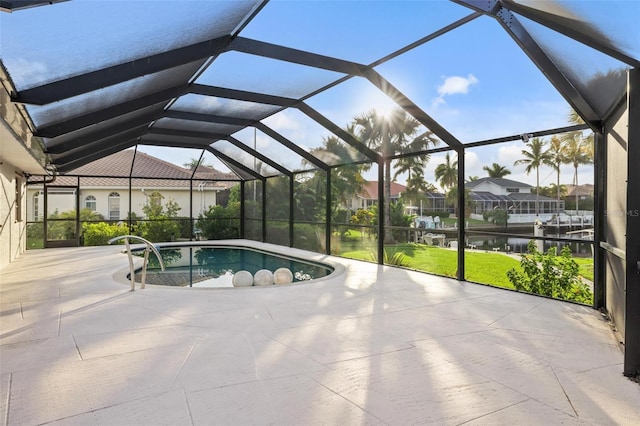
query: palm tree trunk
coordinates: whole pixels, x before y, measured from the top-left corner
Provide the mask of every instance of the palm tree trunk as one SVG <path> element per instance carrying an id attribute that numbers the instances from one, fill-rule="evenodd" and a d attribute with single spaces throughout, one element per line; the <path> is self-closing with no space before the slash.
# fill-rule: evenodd
<path id="1" fill-rule="evenodd" d="M 579 205 L 579 199 L 577 187 L 578 187 L 578 167 L 577 163 L 574 163 L 575 172 L 574 173 L 574 189 L 576 192 L 575 199 L 576 197 L 576 215 L 578 215 Z"/>
<path id="2" fill-rule="evenodd" d="M 558 163 L 557 178 L 557 204 L 556 209 L 557 213 L 556 220 L 557 225 L 558 225 L 556 229 L 557 230 L 557 234 L 559 237 L 560 229 L 559 225 L 560 223 L 560 193 L 560 166 Z"/>
<path id="3" fill-rule="evenodd" d="M 539 167 L 536 167 L 536 175 L 537 179 L 536 184 L 536 193 L 535 212 L 536 218 L 538 217 L 539 213 Z"/>
<path id="4" fill-rule="evenodd" d="M 394 242 L 393 234 L 390 228 L 392 224 L 390 215 L 391 207 L 390 209 L 391 197 L 391 168 L 390 166 L 391 160 L 388 159 L 384 161 L 384 224 L 386 229 L 384 233 L 384 244 L 393 244 Z"/>

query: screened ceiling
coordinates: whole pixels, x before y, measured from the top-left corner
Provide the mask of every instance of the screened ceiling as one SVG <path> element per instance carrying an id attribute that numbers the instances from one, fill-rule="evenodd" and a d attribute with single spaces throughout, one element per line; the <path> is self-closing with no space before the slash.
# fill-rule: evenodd
<path id="1" fill-rule="evenodd" d="M 344 164 L 381 161 L 382 153 L 370 149 L 346 129 L 353 118 L 372 108 L 400 107 L 422 124 L 422 131 L 430 131 L 439 148 L 456 149 L 543 130 L 570 128 L 567 111 L 574 110 L 594 131 L 626 94 L 626 69 L 640 66 L 640 1 L 414 1 L 312 2 L 239 0 L 227 1 L 73 1 L 0 1 L 0 15 L 2 79 L 14 103 L 19 104 L 48 156 L 47 168 L 56 173 L 68 173 L 92 161 L 132 147 L 165 147 L 191 149 L 195 158 L 214 156 L 242 180 L 328 169 Z M 560 112 L 532 120 L 527 119 L 553 108 Z M 406 151 L 387 153 L 388 158 L 412 153 Z"/>

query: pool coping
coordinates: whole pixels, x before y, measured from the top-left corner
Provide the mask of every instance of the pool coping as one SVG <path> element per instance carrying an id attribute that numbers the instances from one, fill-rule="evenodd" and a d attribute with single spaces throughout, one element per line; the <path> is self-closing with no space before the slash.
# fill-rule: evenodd
<path id="1" fill-rule="evenodd" d="M 154 243 L 161 248 L 165 246 L 177 247 L 190 246 L 229 246 L 233 247 L 260 250 L 277 255 L 281 255 L 296 258 L 302 261 L 324 264 L 332 268 L 332 272 L 328 275 L 310 280 L 275 285 L 239 287 L 206 287 L 172 286 L 146 283 L 144 287 L 182 289 L 217 290 L 253 289 L 260 288 L 264 289 L 308 285 L 337 278 L 346 272 L 346 266 L 340 262 L 340 258 L 325 254 L 318 253 L 290 247 L 286 247 L 274 244 L 244 239 L 227 240 L 183 241 Z M 128 266 L 116 271 L 112 277 L 118 283 L 130 285 L 132 281 L 126 276 L 131 272 Z M 141 268 L 144 262 L 141 258 L 134 257 L 134 270 Z M 131 250 L 145 249 L 145 244 L 131 244 Z M 126 248 L 120 251 L 126 255 Z M 135 281 L 138 286 L 141 282 Z"/>

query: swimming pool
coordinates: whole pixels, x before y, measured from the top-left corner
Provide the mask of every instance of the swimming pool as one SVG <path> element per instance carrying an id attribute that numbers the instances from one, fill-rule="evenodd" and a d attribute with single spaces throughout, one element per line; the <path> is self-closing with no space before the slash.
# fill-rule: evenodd
<path id="1" fill-rule="evenodd" d="M 186 245 L 176 246 L 166 245 L 157 247 L 161 255 L 166 268 L 166 272 L 161 272 L 159 263 L 154 255 L 150 255 L 146 278 L 146 284 L 186 287 L 234 287 L 233 283 L 234 275 L 239 271 L 248 271 L 252 276 L 261 270 L 267 270 L 272 273 L 281 268 L 287 268 L 293 274 L 293 283 L 298 283 L 327 276 L 333 272 L 334 268 L 328 265 L 247 247 L 216 245 Z M 136 270 L 136 281 L 141 282 L 141 270 Z"/>

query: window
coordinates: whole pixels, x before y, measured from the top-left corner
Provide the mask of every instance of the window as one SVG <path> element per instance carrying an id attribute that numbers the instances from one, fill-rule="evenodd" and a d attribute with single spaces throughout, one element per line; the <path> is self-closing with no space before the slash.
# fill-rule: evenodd
<path id="1" fill-rule="evenodd" d="M 109 220 L 115 221 L 120 220 L 120 195 L 116 192 L 110 193 L 108 198 L 109 216 Z"/>
<path id="2" fill-rule="evenodd" d="M 92 195 L 88 195 L 85 199 L 85 208 L 95 212 L 97 207 L 96 202 L 96 198 Z M 119 211 L 119 206 L 118 209 Z"/>
<path id="3" fill-rule="evenodd" d="M 519 193 L 519 188 L 508 188 L 505 190 L 509 193 Z"/>
<path id="4" fill-rule="evenodd" d="M 41 219 L 40 214 L 40 201 L 42 193 L 42 191 L 39 191 L 33 195 L 33 221 L 37 221 Z"/>

